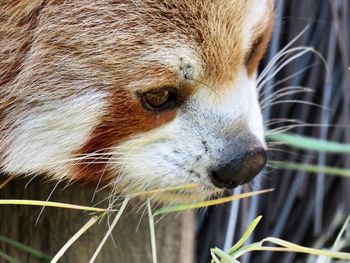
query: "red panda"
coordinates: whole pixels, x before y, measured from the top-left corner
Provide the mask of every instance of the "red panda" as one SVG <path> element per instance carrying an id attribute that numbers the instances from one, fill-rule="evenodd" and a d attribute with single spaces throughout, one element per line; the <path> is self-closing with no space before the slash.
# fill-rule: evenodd
<path id="1" fill-rule="evenodd" d="M 219 192 L 224 188 L 233 188 L 250 180 L 264 168 L 266 158 L 263 126 L 256 87 L 257 67 L 271 36 L 274 15 L 272 0 L 227 0 L 217 1 L 163 0 L 2 0 L 0 5 L 0 170 L 2 174 L 18 176 L 33 176 L 40 175 L 53 180 L 85 181 L 131 192 L 190 184 L 196 184 L 199 188 L 186 194 L 193 199 L 202 199 Z M 165 198 L 181 199 L 180 194 Z"/>

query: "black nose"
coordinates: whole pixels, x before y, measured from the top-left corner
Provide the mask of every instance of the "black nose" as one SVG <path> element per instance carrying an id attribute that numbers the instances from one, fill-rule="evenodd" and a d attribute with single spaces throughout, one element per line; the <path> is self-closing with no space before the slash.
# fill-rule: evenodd
<path id="1" fill-rule="evenodd" d="M 213 184 L 217 187 L 222 188 L 227 188 L 231 189 L 236 187 L 239 185 L 244 184 L 252 180 L 255 176 L 259 174 L 266 164 L 266 151 L 262 148 L 256 148 L 233 157 L 229 162 L 226 162 L 215 169 L 211 170 L 211 180 Z"/>

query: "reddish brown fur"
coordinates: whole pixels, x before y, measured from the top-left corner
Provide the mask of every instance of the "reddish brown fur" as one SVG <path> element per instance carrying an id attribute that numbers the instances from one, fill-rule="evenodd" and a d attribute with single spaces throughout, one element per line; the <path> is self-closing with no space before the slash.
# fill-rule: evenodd
<path id="1" fill-rule="evenodd" d="M 123 91 L 124 92 L 117 91 L 111 98 L 105 115 L 102 119 L 100 124 L 95 128 L 86 144 L 79 151 L 80 154 L 87 154 L 95 152 L 100 153 L 104 153 L 110 151 L 111 147 L 119 143 L 124 139 L 128 138 L 133 135 L 148 131 L 160 126 L 174 118 L 176 114 L 175 110 L 160 114 L 145 111 L 135 99 L 131 97 L 130 93 Z M 104 160 L 99 157 L 97 165 L 95 159 L 84 159 L 82 163 L 75 168 L 78 169 L 78 175 L 80 178 L 85 177 L 89 177 L 93 174 L 98 174 L 98 171 L 105 171 L 104 167 L 103 160 L 107 161 L 109 156 L 106 156 Z M 86 162 L 90 163 L 88 167 L 86 166 Z"/>

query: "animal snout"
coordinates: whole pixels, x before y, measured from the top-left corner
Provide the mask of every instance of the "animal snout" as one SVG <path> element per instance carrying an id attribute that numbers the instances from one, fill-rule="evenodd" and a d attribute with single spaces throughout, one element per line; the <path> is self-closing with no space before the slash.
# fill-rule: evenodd
<path id="1" fill-rule="evenodd" d="M 261 147 L 258 147 L 242 152 L 238 154 L 229 154 L 231 158 L 225 161 L 220 164 L 215 168 L 211 169 L 210 174 L 211 180 L 213 184 L 217 187 L 222 188 L 226 188 L 231 189 L 243 184 L 247 183 L 260 173 L 266 164 L 266 151 Z"/>

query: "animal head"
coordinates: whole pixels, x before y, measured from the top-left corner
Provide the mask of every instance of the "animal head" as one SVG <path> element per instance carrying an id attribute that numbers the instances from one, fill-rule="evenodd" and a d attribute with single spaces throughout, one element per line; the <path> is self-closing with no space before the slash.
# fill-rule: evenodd
<path id="1" fill-rule="evenodd" d="M 0 123 L 0 165 L 2 171 L 9 174 L 33 176 L 39 174 L 58 180 L 82 180 L 124 191 L 131 192 L 192 184 L 198 185 L 198 189 L 187 193 L 192 198 L 200 199 L 247 182 L 260 172 L 266 162 L 263 124 L 256 87 L 256 70 L 271 35 L 273 20 L 273 4 L 271 0 L 186 1 L 180 0 L 117 0 L 15 1 L 5 0 L 0 3 L 3 13 L 0 19 L 0 88 L 1 92 Z M 185 193 L 162 197 L 162 199 L 188 198 Z"/>

